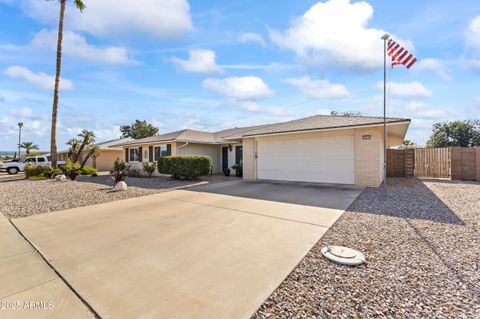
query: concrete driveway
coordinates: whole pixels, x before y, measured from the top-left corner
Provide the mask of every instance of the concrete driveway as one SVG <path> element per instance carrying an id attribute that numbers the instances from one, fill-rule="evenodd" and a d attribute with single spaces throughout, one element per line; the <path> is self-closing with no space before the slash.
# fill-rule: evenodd
<path id="1" fill-rule="evenodd" d="M 12 220 L 19 229 L 62 276 L 102 318 L 249 318 L 336 220 L 362 190 L 357 188 L 335 191 L 288 185 L 249 183 L 239 181 L 206 186 L 188 190 L 181 190 L 74 209 Z M 305 198 L 308 206 L 263 199 L 249 198 L 248 193 L 258 194 L 258 188 L 263 189 L 263 198 Z M 219 194 L 219 189 L 242 193 L 235 196 Z M 323 208 L 320 200 L 312 200 L 309 196 L 325 197 L 326 203 Z M 284 194 L 268 194 L 273 191 Z"/>

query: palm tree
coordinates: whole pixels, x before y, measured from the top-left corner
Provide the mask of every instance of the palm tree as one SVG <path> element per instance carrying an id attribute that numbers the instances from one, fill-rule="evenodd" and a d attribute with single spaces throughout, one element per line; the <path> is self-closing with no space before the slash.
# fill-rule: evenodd
<path id="1" fill-rule="evenodd" d="M 101 150 L 95 143 L 88 148 L 88 152 L 81 164 L 81 168 L 83 168 L 90 157 L 93 159 L 97 158 L 101 153 Z"/>
<path id="2" fill-rule="evenodd" d="M 413 148 L 415 145 L 413 141 L 409 140 L 404 140 L 402 143 L 401 147 L 404 148 L 408 149 L 409 148 Z"/>
<path id="3" fill-rule="evenodd" d="M 73 138 L 75 139 L 70 139 L 66 144 L 70 146 L 68 154 L 68 159 L 69 157 L 70 161 L 73 161 L 73 158 L 76 157 L 81 144 L 81 141 L 78 139 Z"/>
<path id="4" fill-rule="evenodd" d="M 73 163 L 79 161 L 79 159 L 85 147 L 88 147 L 95 143 L 95 136 L 94 132 L 84 129 L 78 136 L 82 138 L 82 141 L 80 146 L 76 155 L 73 159 Z"/>
<path id="5" fill-rule="evenodd" d="M 21 144 L 19 144 L 19 148 L 24 148 L 26 151 L 26 156 L 29 156 L 31 150 L 39 150 L 39 146 L 38 145 L 33 143 L 34 142 L 24 142 Z"/>
<path id="6" fill-rule="evenodd" d="M 60 13 L 59 22 L 58 37 L 57 48 L 56 67 L 56 71 L 52 112 L 51 137 L 51 154 L 52 166 L 56 168 L 57 162 L 57 155 L 56 136 L 57 114 L 58 110 L 59 92 L 60 79 L 61 71 L 62 49 L 63 34 L 64 20 L 66 5 L 66 0 L 60 0 Z M 82 12 L 85 8 L 84 3 L 80 0 L 73 0 L 76 7 Z"/>
<path id="7" fill-rule="evenodd" d="M 22 122 L 18 122 L 19 131 L 18 146 L 18 156 L 20 159 L 21 155 L 21 150 L 20 146 L 21 140 L 21 130 L 24 125 L 24 123 Z"/>

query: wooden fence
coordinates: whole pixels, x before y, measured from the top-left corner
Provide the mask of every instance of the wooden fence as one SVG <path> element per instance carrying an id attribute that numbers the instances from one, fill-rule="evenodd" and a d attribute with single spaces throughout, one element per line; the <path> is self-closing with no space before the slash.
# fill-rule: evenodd
<path id="1" fill-rule="evenodd" d="M 480 180 L 480 147 L 470 148 L 453 147 L 451 148 L 424 148 L 395 150 L 391 149 L 387 151 L 387 176 L 392 177 L 408 177 L 431 178 L 445 178 L 459 180 Z"/>
<path id="2" fill-rule="evenodd" d="M 414 156 L 415 160 L 414 167 L 414 176 L 422 178 L 451 178 L 450 170 L 451 158 L 450 148 L 419 148 L 414 150 Z"/>

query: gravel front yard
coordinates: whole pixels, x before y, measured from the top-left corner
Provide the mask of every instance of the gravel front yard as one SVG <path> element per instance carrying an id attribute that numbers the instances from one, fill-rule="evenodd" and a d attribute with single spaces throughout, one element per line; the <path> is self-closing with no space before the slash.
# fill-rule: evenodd
<path id="1" fill-rule="evenodd" d="M 54 180 L 39 180 L 35 181 L 25 180 L 21 180 L 5 182 L 0 182 L 0 212 L 9 218 L 21 217 L 71 208 L 96 204 L 129 198 L 143 196 L 166 191 L 175 187 L 179 187 L 197 183 L 199 181 L 178 181 L 165 177 L 139 178 L 127 178 L 126 180 L 128 187 L 127 191 L 117 192 L 112 192 L 112 182 L 110 176 L 103 176 L 94 177 L 80 176 L 74 181 L 58 182 Z"/>
<path id="2" fill-rule="evenodd" d="M 255 314 L 254 318 L 480 318 L 480 182 L 421 181 L 414 179 L 390 179 L 387 202 L 383 190 L 368 188 L 362 193 L 347 211 L 307 255 L 296 268 Z M 328 244 L 349 246 L 363 251 L 367 259 L 367 264 L 354 268 L 334 264 L 323 258 L 320 252 L 321 247 Z"/>

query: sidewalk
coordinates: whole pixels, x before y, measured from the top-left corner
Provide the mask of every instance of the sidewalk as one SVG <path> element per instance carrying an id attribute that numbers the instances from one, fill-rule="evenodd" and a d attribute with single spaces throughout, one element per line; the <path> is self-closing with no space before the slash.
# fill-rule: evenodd
<path id="1" fill-rule="evenodd" d="M 87 308 L 55 273 L 43 259 L 17 231 L 4 216 L 0 213 L 0 318 L 83 318 L 94 318 L 93 314 Z"/>

